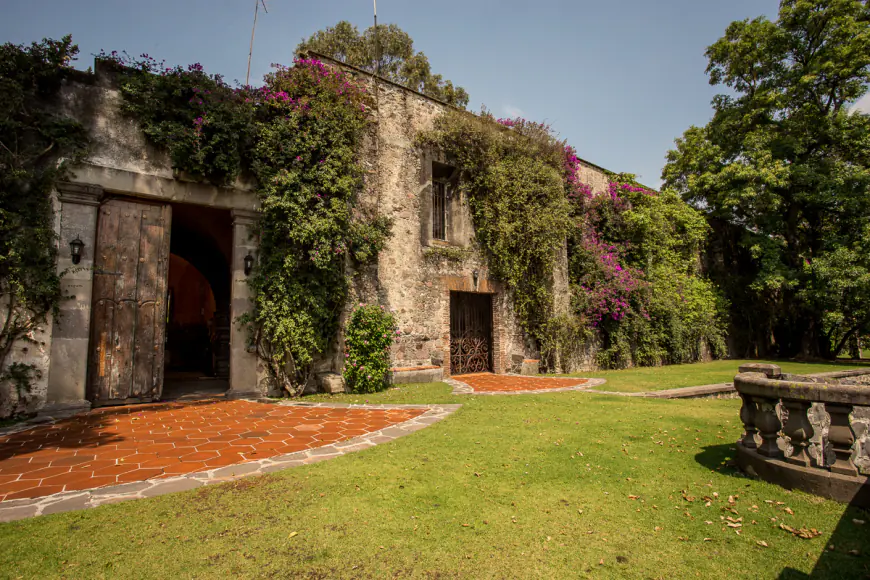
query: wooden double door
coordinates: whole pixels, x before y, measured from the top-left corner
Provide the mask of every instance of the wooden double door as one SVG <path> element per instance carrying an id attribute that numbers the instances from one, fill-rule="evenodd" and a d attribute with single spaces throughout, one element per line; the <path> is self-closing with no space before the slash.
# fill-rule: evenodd
<path id="1" fill-rule="evenodd" d="M 492 319 L 492 296 L 487 294 L 464 292 L 451 292 L 450 301 L 450 354 L 451 374 L 455 375 L 480 372 L 489 372 L 493 370 L 492 341 L 493 328 Z"/>
<path id="2" fill-rule="evenodd" d="M 171 206 L 123 199 L 110 199 L 101 205 L 98 216 L 97 239 L 95 251 L 90 350 L 88 377 L 88 398 L 95 406 L 143 402 L 160 399 L 163 383 L 167 285 L 170 251 Z"/>

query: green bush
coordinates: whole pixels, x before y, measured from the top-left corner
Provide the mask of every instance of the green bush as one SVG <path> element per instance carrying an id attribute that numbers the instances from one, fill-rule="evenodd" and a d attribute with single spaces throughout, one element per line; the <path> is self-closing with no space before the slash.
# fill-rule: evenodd
<path id="1" fill-rule="evenodd" d="M 390 368 L 390 349 L 395 336 L 400 333 L 396 328 L 396 318 L 381 306 L 360 304 L 354 311 L 347 326 L 344 375 L 348 389 L 355 393 L 369 393 L 381 391 L 388 386 L 388 376 Z"/>

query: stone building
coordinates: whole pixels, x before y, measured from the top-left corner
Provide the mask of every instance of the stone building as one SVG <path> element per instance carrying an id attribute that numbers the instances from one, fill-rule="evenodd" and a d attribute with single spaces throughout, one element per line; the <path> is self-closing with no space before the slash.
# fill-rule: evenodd
<path id="1" fill-rule="evenodd" d="M 62 313 L 36 336 L 37 346 L 25 345 L 15 353 L 18 361 L 35 362 L 41 371 L 28 411 L 85 408 L 96 405 L 145 402 L 196 391 L 223 392 L 232 397 L 266 394 L 265 372 L 246 344 L 246 331 L 232 321 L 252 308 L 247 276 L 256 259 L 257 245 L 253 229 L 259 205 L 251 183 L 240 181 L 228 188 L 185 179 L 173 171 L 168 155 L 148 144 L 134 121 L 120 114 L 120 97 L 111 75 L 97 63 L 95 74 L 84 75 L 63 90 L 66 113 L 83 123 L 93 137 L 89 157 L 73 170 L 73 178 L 57 186 L 56 205 L 59 246 L 58 271 L 64 272 Z M 376 301 L 397 314 L 402 334 L 391 351 L 395 382 L 438 380 L 453 373 L 477 371 L 507 372 L 537 355 L 524 337 L 503 286 L 489 275 L 486 261 L 476 247 L 467 202 L 456 189 L 452 169 L 437 151 L 420 150 L 413 142 L 448 106 L 427 96 L 345 66 L 368 81 L 377 98 L 376 120 L 363 146 L 367 174 L 363 203 L 394 219 L 393 233 L 376 266 L 358 274 L 353 300 Z M 331 351 L 315 364 L 320 373 L 341 372 L 341 336 Z M 589 163 L 582 165 L 582 179 L 599 191 L 607 187 L 606 171 Z M 566 261 L 562 251 L 554 283 L 557 296 L 567 296 Z M 70 241 L 82 241 L 80 259 L 74 265 Z"/>

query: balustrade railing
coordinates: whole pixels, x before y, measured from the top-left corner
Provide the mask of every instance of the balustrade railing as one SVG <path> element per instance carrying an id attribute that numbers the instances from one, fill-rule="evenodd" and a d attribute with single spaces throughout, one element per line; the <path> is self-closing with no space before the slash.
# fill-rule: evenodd
<path id="1" fill-rule="evenodd" d="M 851 501 L 860 490 L 867 501 L 867 478 L 861 475 L 854 459 L 861 450 L 856 448 L 856 433 L 850 417 L 856 409 L 870 406 L 870 370 L 847 371 L 809 377 L 783 374 L 777 365 L 750 364 L 740 367 L 740 373 L 735 378 L 735 387 L 743 401 L 740 416 L 745 432 L 739 442 L 738 464 L 746 471 L 753 471 L 763 478 L 790 487 L 795 487 L 837 499 Z M 870 417 L 865 408 L 860 416 Z"/>

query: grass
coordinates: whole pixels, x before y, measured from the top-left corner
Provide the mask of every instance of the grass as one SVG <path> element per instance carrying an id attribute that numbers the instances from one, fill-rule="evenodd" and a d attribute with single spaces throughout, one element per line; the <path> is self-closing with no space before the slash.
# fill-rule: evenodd
<path id="1" fill-rule="evenodd" d="M 617 392 L 644 392 L 727 382 L 732 382 L 739 366 L 746 363 L 770 363 L 779 365 L 785 373 L 806 374 L 862 368 L 862 365 L 835 363 L 809 363 L 789 361 L 757 360 L 719 360 L 714 362 L 656 367 L 644 367 L 621 370 L 593 372 L 581 372 L 570 375 L 594 378 L 604 378 L 608 382 L 594 389 L 599 390 Z"/>
<path id="2" fill-rule="evenodd" d="M 400 387 L 374 395 L 330 397 L 332 401 L 384 403 L 461 402 L 462 408 L 447 419 L 414 434 L 368 450 L 302 468 L 181 493 L 0 525 L 0 576 L 31 578 L 579 578 L 806 578 L 861 578 L 869 572 L 867 527 L 854 524 L 853 519 L 870 520 L 865 512 L 741 476 L 728 465 L 740 429 L 738 400 L 661 401 L 572 392 L 522 396 L 454 397 L 444 383 Z M 800 540 L 777 525 L 820 529 L 822 536 Z M 724 524 L 724 517 L 743 518 L 740 536 Z"/>

